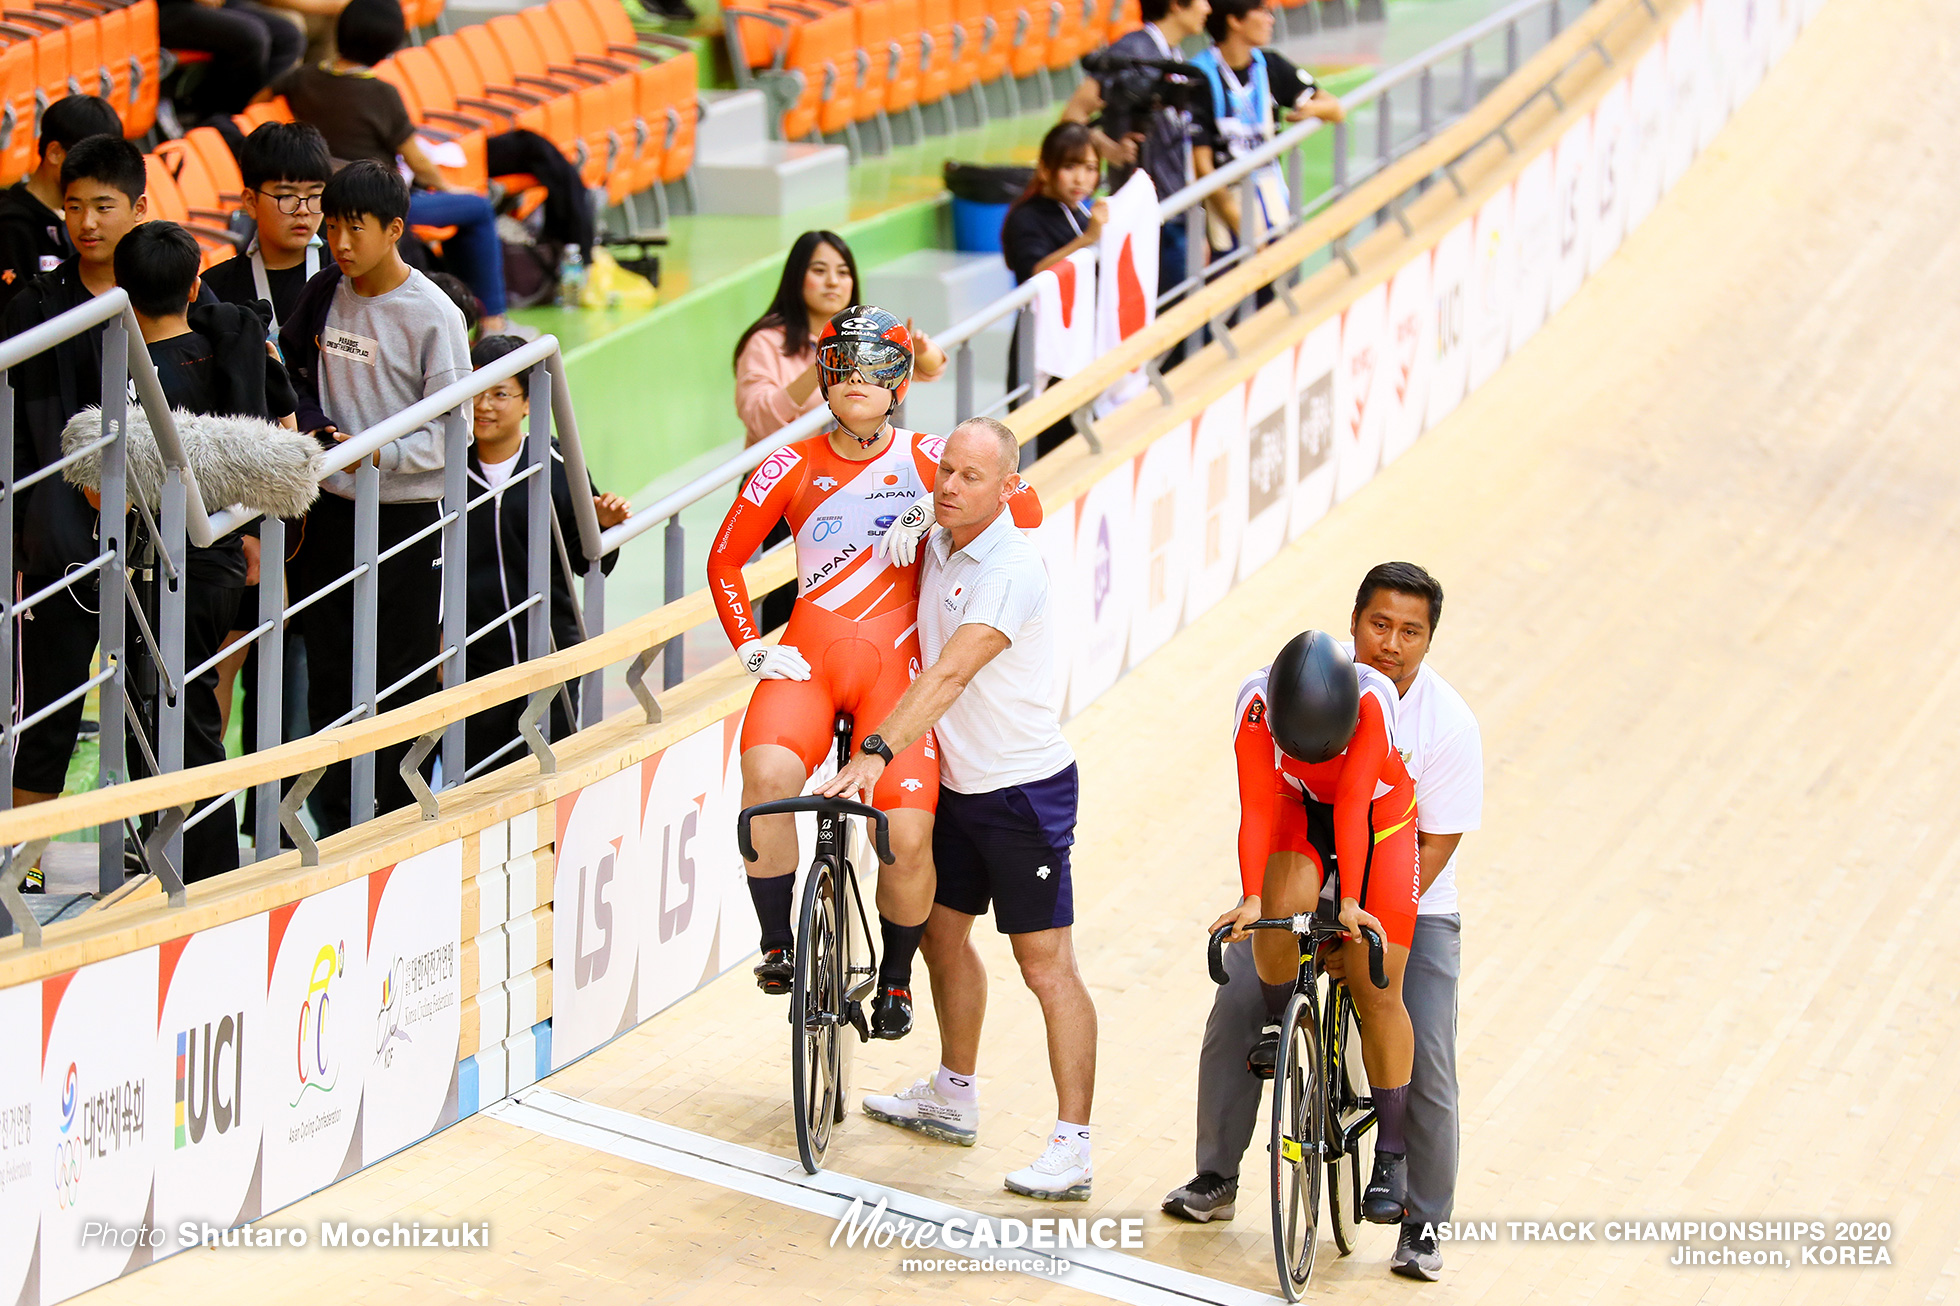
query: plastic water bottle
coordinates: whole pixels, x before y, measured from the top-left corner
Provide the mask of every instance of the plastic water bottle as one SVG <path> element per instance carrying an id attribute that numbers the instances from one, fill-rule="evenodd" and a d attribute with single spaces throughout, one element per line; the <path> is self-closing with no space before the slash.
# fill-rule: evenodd
<path id="1" fill-rule="evenodd" d="M 558 302 L 560 306 L 567 309 L 576 309 L 580 307 L 587 279 L 587 270 L 577 247 L 567 245 L 562 256 L 559 272 Z"/>

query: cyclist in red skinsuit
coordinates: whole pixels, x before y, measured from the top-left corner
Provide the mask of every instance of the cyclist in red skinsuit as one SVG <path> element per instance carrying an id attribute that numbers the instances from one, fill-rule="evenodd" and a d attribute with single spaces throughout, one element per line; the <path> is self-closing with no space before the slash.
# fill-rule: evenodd
<path id="1" fill-rule="evenodd" d="M 758 684 L 741 731 L 745 806 L 797 795 L 831 747 L 834 714 L 849 710 L 862 730 L 886 717 L 919 671 L 916 567 L 898 565 L 879 547 L 895 522 L 932 489 L 944 439 L 893 428 L 887 419 L 909 380 L 910 348 L 902 323 L 881 310 L 853 306 L 836 316 L 817 341 L 820 380 L 838 424 L 828 433 L 780 448 L 763 461 L 738 494 L 717 536 L 707 565 L 708 584 L 724 629 Z M 935 741 L 930 733 L 890 759 L 871 800 L 888 813 L 895 864 L 879 875 L 878 902 L 884 946 L 872 1028 L 879 1037 L 899 1037 L 910 1028 L 910 963 L 932 901 L 931 826 L 939 786 Z M 793 973 L 788 903 L 798 856 L 791 817 L 767 817 L 751 824 L 758 857 L 748 877 L 762 931 L 758 984 L 767 992 L 787 992 Z M 778 646 L 765 645 L 741 570 L 777 521 L 786 518 L 793 529 L 800 593 Z M 1041 522 L 1039 501 L 1025 489 L 1012 500 L 1015 522 L 1029 528 Z M 861 746 L 881 746 L 861 735 Z"/>
<path id="2" fill-rule="evenodd" d="M 1241 807 L 1238 849 L 1244 898 L 1210 928 L 1312 910 L 1330 861 L 1339 868 L 1340 918 L 1349 933 L 1340 962 L 1347 977 L 1368 975 L 1364 927 L 1382 936 L 1388 988 L 1378 989 L 1366 979 L 1350 984 L 1378 1120 L 1375 1169 L 1362 1203 L 1366 1219 L 1397 1224 L 1403 1217 L 1406 1095 L 1413 1065 L 1413 1034 L 1401 994 L 1419 897 L 1415 791 L 1393 738 L 1398 695 L 1392 682 L 1371 667 L 1354 665 L 1340 645 L 1323 632 L 1307 632 L 1289 643 L 1272 665 L 1250 676 L 1240 689 L 1234 739 Z M 1300 966 L 1295 939 L 1281 931 L 1253 934 L 1254 962 L 1267 999 L 1268 1023 L 1248 1068 L 1270 1076 L 1276 1058 L 1280 1019 Z"/>

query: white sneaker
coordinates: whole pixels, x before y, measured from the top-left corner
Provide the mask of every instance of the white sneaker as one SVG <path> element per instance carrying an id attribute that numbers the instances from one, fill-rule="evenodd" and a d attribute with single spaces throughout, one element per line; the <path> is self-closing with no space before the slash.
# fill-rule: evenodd
<path id="1" fill-rule="evenodd" d="M 1050 1138 L 1047 1148 L 1034 1164 L 1007 1176 L 1003 1184 L 1008 1190 L 1041 1200 L 1052 1201 L 1086 1200 L 1090 1196 L 1093 1170 L 1092 1164 L 1083 1160 L 1074 1141 L 1057 1135 Z"/>
<path id="2" fill-rule="evenodd" d="M 862 1109 L 871 1118 L 957 1145 L 971 1147 L 976 1143 L 979 1115 L 977 1102 L 956 1102 L 940 1094 L 930 1079 L 921 1078 L 907 1089 L 892 1095 L 865 1095 Z"/>

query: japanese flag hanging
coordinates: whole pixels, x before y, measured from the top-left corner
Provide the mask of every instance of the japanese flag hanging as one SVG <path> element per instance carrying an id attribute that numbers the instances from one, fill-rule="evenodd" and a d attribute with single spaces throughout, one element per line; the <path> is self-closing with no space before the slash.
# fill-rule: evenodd
<path id="1" fill-rule="evenodd" d="M 1107 201 L 1108 215 L 1102 229 L 1099 250 L 1098 306 L 1095 352 L 1100 357 L 1154 321 L 1157 295 L 1159 226 L 1158 197 L 1146 172 L 1139 167 L 1128 182 Z M 1112 411 L 1142 391 L 1147 382 L 1140 368 L 1113 384 L 1094 405 L 1097 417 Z"/>
<path id="2" fill-rule="evenodd" d="M 1068 377 L 1088 366 L 1096 354 L 1095 303 L 1095 252 L 1083 249 L 1036 276 L 1034 353 L 1037 393 L 1052 380 Z"/>

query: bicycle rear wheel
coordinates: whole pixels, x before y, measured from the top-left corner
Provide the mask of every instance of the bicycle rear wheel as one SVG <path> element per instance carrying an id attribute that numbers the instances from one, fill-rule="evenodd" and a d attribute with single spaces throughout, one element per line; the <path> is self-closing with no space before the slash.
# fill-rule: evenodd
<path id="1" fill-rule="evenodd" d="M 1311 997 L 1296 993 L 1285 1011 L 1273 1082 L 1274 1090 L 1270 1150 L 1273 1244 L 1280 1285 L 1288 1302 L 1300 1301 L 1311 1275 L 1316 1249 L 1323 1151 L 1326 1137 L 1324 1093 L 1321 1086 L 1318 1036 Z"/>
<path id="2" fill-rule="evenodd" d="M 1374 1118 L 1351 994 L 1344 983 L 1334 984 L 1323 1014 L 1321 1043 L 1327 1106 L 1325 1115 L 1328 1145 L 1326 1178 L 1331 1229 L 1336 1247 L 1343 1257 L 1352 1253 L 1357 1245 L 1361 1201 L 1372 1167 L 1374 1144 Z"/>
<path id="3" fill-rule="evenodd" d="M 790 1013 L 792 1028 L 792 1097 L 800 1162 L 809 1174 L 820 1172 L 840 1105 L 839 1048 L 842 962 L 836 877 L 828 861 L 817 860 L 807 874 L 802 896 Z"/>

